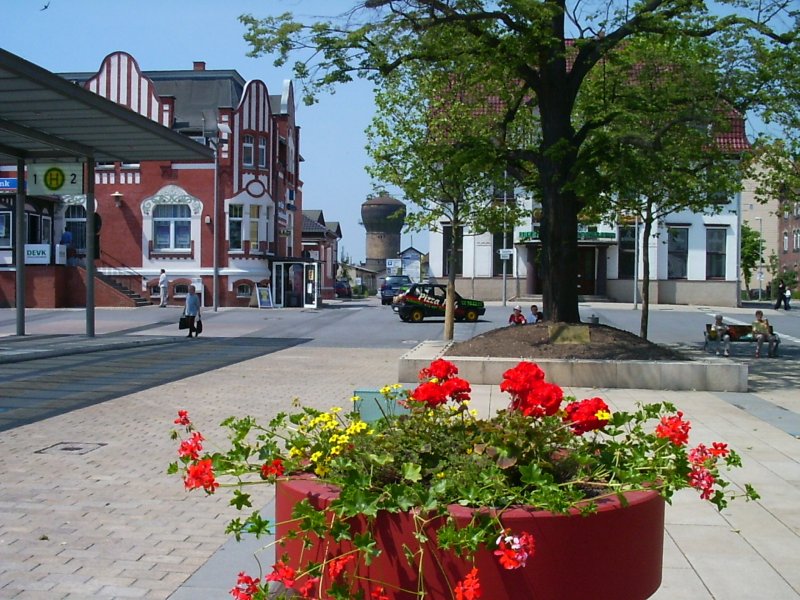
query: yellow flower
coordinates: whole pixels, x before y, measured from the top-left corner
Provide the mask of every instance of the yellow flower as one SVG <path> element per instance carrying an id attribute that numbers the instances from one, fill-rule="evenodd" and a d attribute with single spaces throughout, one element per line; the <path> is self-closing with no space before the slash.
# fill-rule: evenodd
<path id="1" fill-rule="evenodd" d="M 438 472 L 436 475 L 436 476 L 438 479 L 442 479 L 445 477 L 445 473 L 443 472 Z"/>
<path id="2" fill-rule="evenodd" d="M 321 451 L 315 451 L 310 457 L 311 462 L 315 463 L 319 462 L 323 455 Z"/>
<path id="3" fill-rule="evenodd" d="M 595 415 L 595 417 L 599 420 L 606 420 L 606 421 L 611 419 L 611 414 L 609 411 L 603 410 L 599 410 Z"/>
<path id="4" fill-rule="evenodd" d="M 302 456 L 303 452 L 299 449 L 295 447 L 292 447 L 289 452 L 289 457 L 294 458 L 301 456 Z"/>

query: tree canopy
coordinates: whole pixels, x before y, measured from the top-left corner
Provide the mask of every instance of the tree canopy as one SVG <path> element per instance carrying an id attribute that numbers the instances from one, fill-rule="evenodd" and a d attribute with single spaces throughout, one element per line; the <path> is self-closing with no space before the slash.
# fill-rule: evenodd
<path id="1" fill-rule="evenodd" d="M 540 232 L 544 305 L 552 320 L 579 322 L 577 285 L 577 215 L 587 204 L 602 161 L 594 141 L 614 122 L 626 120 L 632 107 L 622 105 L 597 112 L 581 110 L 583 100 L 616 53 L 643 38 L 677 44 L 683 40 L 705 40 L 709 60 L 716 62 L 716 96 L 738 112 L 756 111 L 765 123 L 792 128 L 799 123 L 798 10 L 791 0 L 642 0 L 638 2 L 615 0 L 368 0 L 359 2 L 339 18 L 309 22 L 296 21 L 290 14 L 262 19 L 249 15 L 241 17 L 253 57 L 273 53 L 279 66 L 294 57 L 294 74 L 305 83 L 306 101 L 312 101 L 321 90 L 364 76 L 383 89 L 398 78 L 412 78 L 422 67 L 469 76 L 501 100 L 494 105 L 497 117 L 481 138 L 468 140 L 480 148 L 493 147 L 486 157 L 534 192 L 542 207 Z M 683 94 L 677 94 L 676 103 L 684 103 Z"/>

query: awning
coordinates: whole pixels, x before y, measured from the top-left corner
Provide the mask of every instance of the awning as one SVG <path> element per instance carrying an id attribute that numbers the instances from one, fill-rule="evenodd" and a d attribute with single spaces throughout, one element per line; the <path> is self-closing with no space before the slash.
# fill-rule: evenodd
<path id="1" fill-rule="evenodd" d="M 57 75 L 0 48 L 0 163 L 15 164 L 17 159 L 32 161 L 38 159 L 81 159 L 90 155 L 97 162 L 139 162 L 149 160 L 213 160 L 213 150 L 149 119 L 66 80 Z"/>

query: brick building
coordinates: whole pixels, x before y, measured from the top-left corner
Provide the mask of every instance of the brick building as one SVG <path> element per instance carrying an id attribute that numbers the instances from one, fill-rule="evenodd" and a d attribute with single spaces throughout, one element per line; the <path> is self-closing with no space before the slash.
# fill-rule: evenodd
<path id="1" fill-rule="evenodd" d="M 291 82 L 284 82 L 280 94 L 271 94 L 266 84 L 259 80 L 246 82 L 235 70 L 206 70 L 204 62 L 195 62 L 191 70 L 142 71 L 133 56 L 116 51 L 104 59 L 97 73 L 65 73 L 63 78 L 215 149 L 214 161 L 144 161 L 137 163 L 110 162 L 95 165 L 95 209 L 100 222 L 99 239 L 97 304 L 127 306 L 157 298 L 159 270 L 165 269 L 169 278 L 169 303 L 181 304 L 190 284 L 197 285 L 206 306 L 247 306 L 256 286 L 270 285 L 276 306 L 315 305 L 333 287 L 319 261 L 303 256 L 302 231 L 302 180 L 300 176 L 300 128 L 296 123 L 294 93 Z M 29 196 L 26 207 L 26 243 L 56 246 L 66 231 L 71 239 L 69 265 L 47 267 L 49 278 L 36 285 L 37 270 L 28 268 L 28 277 L 34 280 L 28 299 L 28 306 L 82 306 L 80 296 L 40 292 L 66 276 L 59 270 L 79 269 L 87 263 L 86 195 L 80 193 L 41 197 Z M 13 266 L 9 207 L 14 197 L 0 195 L 0 263 Z M 0 293 L 9 302 L 8 278 L 2 278 Z M 3 177 L 16 177 L 12 167 L 3 167 Z M 303 295 L 295 288 L 302 284 Z"/>

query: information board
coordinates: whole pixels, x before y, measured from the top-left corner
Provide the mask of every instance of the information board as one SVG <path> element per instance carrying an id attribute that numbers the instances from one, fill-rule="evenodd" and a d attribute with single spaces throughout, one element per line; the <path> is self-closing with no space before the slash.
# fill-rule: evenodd
<path id="1" fill-rule="evenodd" d="M 272 286 L 268 285 L 263 287 L 259 286 L 256 286 L 256 297 L 258 305 L 258 308 L 274 308 L 273 298 L 272 296 L 271 287 Z"/>

